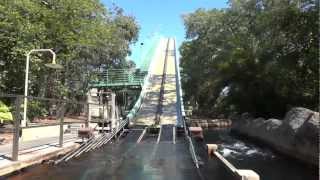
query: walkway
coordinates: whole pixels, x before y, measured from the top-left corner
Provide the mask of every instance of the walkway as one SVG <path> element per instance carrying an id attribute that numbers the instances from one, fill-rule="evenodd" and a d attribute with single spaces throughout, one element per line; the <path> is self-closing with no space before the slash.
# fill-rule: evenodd
<path id="1" fill-rule="evenodd" d="M 19 147 L 20 155 L 22 152 L 20 151 L 26 151 L 30 149 L 37 148 L 42 149 L 46 148 L 46 146 L 50 147 L 51 146 L 58 146 L 59 137 L 50 137 L 46 138 L 40 138 L 37 140 L 28 141 L 24 141 L 19 143 Z M 0 148 L 0 156 L 2 156 L 11 157 L 12 145 L 13 144 L 8 144 L 4 145 L 1 145 Z M 74 141 L 78 140 L 77 134 L 65 134 L 64 136 L 64 140 L 65 144 L 67 142 Z"/>

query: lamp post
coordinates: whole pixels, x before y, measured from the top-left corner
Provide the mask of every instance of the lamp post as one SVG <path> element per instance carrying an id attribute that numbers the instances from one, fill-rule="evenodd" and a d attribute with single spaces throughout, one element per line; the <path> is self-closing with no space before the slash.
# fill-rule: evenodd
<path id="1" fill-rule="evenodd" d="M 27 54 L 26 60 L 25 77 L 25 81 L 24 98 L 24 107 L 23 120 L 21 121 L 21 125 L 22 127 L 26 126 L 27 118 L 27 104 L 28 98 L 27 100 L 28 90 L 28 79 L 29 69 L 30 59 L 30 55 L 35 52 L 49 52 L 52 54 L 53 58 L 52 57 L 52 62 L 50 63 L 45 64 L 45 66 L 53 69 L 63 69 L 63 66 L 56 63 L 56 55 L 54 51 L 50 49 L 31 49 Z"/>

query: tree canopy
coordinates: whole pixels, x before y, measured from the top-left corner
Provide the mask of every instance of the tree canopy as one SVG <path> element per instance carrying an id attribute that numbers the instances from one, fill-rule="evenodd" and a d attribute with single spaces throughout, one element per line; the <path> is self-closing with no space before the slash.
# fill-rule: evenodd
<path id="1" fill-rule="evenodd" d="M 318 109 L 319 87 L 319 73 L 318 48 L 319 36 L 318 29 L 319 25 L 318 16 L 319 2 L 314 0 L 231 0 L 229 8 L 220 10 L 214 9 L 208 10 L 200 9 L 184 16 L 187 40 L 180 47 L 183 86 L 186 100 L 194 104 L 198 104 L 202 112 L 227 114 L 231 112 L 248 112 L 258 115 L 279 117 L 289 108 L 293 106 L 302 106 L 312 109 Z"/>
<path id="2" fill-rule="evenodd" d="M 43 65 L 51 61 L 51 54 L 47 53 L 36 53 L 31 57 L 29 77 L 29 91 L 30 95 L 55 97 L 84 95 L 87 89 L 90 73 L 93 69 L 102 65 L 107 66 L 111 66 L 116 63 L 124 64 L 125 58 L 130 52 L 129 45 L 137 40 L 139 27 L 133 17 L 125 15 L 122 9 L 115 7 L 109 10 L 98 0 L 23 0 L 16 1 L 7 0 L 2 0 L 0 6 L 0 91 L 10 93 L 22 94 L 24 86 L 24 76 L 26 53 L 32 49 L 48 48 L 54 50 L 57 55 L 57 63 L 64 65 L 64 70 L 60 72 L 56 72 L 47 68 Z M 75 84 L 78 85 L 76 89 Z"/>

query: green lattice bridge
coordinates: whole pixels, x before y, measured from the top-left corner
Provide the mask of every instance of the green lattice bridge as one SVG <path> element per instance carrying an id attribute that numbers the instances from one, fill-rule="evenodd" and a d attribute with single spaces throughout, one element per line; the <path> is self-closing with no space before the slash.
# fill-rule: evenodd
<path id="1" fill-rule="evenodd" d="M 95 80 L 91 82 L 91 87 L 94 88 L 99 88 L 104 87 L 113 89 L 116 88 L 116 89 L 121 88 L 141 88 L 142 85 L 144 81 L 144 78 L 147 73 L 148 72 L 132 69 L 109 69 L 102 72 L 96 73 L 96 75 Z"/>
<path id="2" fill-rule="evenodd" d="M 134 89 L 140 89 L 142 86 L 144 82 L 144 77 L 147 75 L 151 60 L 152 60 L 153 56 L 154 55 L 158 45 L 159 39 L 154 39 L 150 44 L 149 48 L 141 59 L 141 62 L 138 69 L 108 69 L 101 72 L 97 72 L 96 71 L 94 80 L 90 82 L 90 87 L 93 88 L 100 88 L 121 89 L 125 88 Z"/>

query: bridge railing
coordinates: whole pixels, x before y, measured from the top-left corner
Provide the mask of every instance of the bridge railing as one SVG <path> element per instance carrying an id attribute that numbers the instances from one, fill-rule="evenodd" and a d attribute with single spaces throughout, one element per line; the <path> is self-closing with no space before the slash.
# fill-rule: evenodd
<path id="1" fill-rule="evenodd" d="M 110 85 L 110 86 L 114 85 L 123 84 L 135 84 L 140 85 L 143 83 L 145 75 L 147 74 L 147 72 L 143 72 L 130 69 L 110 69 L 100 72 L 96 72 L 94 73 L 96 78 L 94 80 L 92 83 L 95 84 L 105 84 L 106 86 Z"/>

